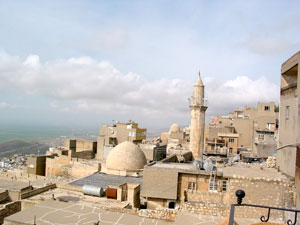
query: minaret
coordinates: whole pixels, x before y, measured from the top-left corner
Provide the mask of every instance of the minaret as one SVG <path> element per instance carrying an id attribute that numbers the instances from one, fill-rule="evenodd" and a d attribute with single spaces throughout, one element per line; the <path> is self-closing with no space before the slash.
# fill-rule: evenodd
<path id="1" fill-rule="evenodd" d="M 190 104 L 189 107 L 191 111 L 191 117 L 190 138 L 190 149 L 192 153 L 194 158 L 203 158 L 204 144 L 204 140 L 205 118 L 205 112 L 207 108 L 207 107 L 204 100 L 204 86 L 200 76 L 200 72 L 199 71 L 199 76 L 197 82 L 194 86 L 193 95 L 190 100 Z"/>

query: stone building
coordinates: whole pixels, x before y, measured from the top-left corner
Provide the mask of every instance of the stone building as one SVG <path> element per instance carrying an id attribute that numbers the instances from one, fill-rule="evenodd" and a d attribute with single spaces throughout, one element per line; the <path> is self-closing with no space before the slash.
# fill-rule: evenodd
<path id="1" fill-rule="evenodd" d="M 208 156 L 232 157 L 238 153 L 238 148 L 239 134 L 237 133 L 233 127 L 218 127 L 208 126 L 205 133 L 205 149 L 204 154 Z"/>
<path id="2" fill-rule="evenodd" d="M 91 159 L 95 158 L 95 154 L 97 153 L 97 142 L 88 140 L 76 139 L 65 139 L 64 142 L 64 148 L 68 150 L 72 150 L 70 152 L 72 158 Z"/>
<path id="3" fill-rule="evenodd" d="M 145 155 L 147 162 L 158 161 L 162 160 L 162 159 L 166 158 L 166 151 L 167 145 L 160 143 L 141 143 L 143 144 L 139 144 L 139 146 Z"/>
<path id="4" fill-rule="evenodd" d="M 136 143 L 142 143 L 142 141 L 146 139 L 146 133 L 147 129 L 145 128 L 140 128 L 138 127 L 138 123 L 132 121 L 128 121 L 130 122 L 124 123 L 117 122 L 116 124 L 110 125 L 102 125 L 100 128 L 100 133 L 97 140 L 97 154 L 96 158 L 101 160 L 106 158 L 113 147 L 125 141 L 130 141 Z"/>
<path id="5" fill-rule="evenodd" d="M 78 139 L 65 139 L 64 141 L 64 145 L 66 149 L 73 150 L 75 152 L 83 152 L 88 151 L 96 153 L 97 149 L 97 142 L 93 141 Z"/>
<path id="6" fill-rule="evenodd" d="M 214 133 L 218 133 L 234 134 L 238 134 L 238 149 L 246 151 L 247 152 L 243 152 L 244 155 L 250 157 L 267 157 L 275 153 L 276 145 L 276 140 L 278 121 L 278 112 L 276 112 L 276 106 L 274 102 L 268 103 L 258 103 L 256 108 L 248 106 L 242 109 L 237 109 L 226 116 L 218 116 L 214 118 L 210 121 L 209 127 L 209 134 L 213 133 L 210 130 L 215 130 Z M 207 138 L 209 142 L 217 135 L 214 135 L 212 139 L 210 136 Z"/>
<path id="7" fill-rule="evenodd" d="M 204 150 L 204 140 L 205 118 L 205 112 L 207 108 L 206 102 L 204 99 L 204 86 L 199 72 L 199 76 L 197 82 L 194 86 L 193 95 L 189 100 L 190 105 L 189 106 L 191 113 L 191 117 L 190 138 L 190 150 L 192 153 L 194 158 L 202 158 L 203 156 L 202 154 Z"/>
<path id="8" fill-rule="evenodd" d="M 36 175 L 45 176 L 46 166 L 46 156 L 29 156 L 27 160 L 27 173 Z"/>
<path id="9" fill-rule="evenodd" d="M 168 163 L 158 163 L 145 166 L 143 180 L 143 188 L 141 194 L 147 201 L 147 206 L 150 210 L 159 207 L 182 209 L 184 211 L 202 214 L 225 216 L 229 216 L 230 205 L 236 202 L 235 191 L 242 188 L 246 193 L 245 203 L 263 205 L 270 205 L 276 207 L 289 207 L 293 204 L 294 188 L 294 183 L 292 180 L 273 169 L 257 166 L 247 166 L 227 167 L 213 171 L 208 171 L 196 169 L 190 164 Z M 242 207 L 236 210 L 236 216 L 244 218 L 258 218 L 265 213 L 265 209 Z M 271 218 L 283 218 L 284 214 L 281 211 L 272 213 Z"/>
<path id="10" fill-rule="evenodd" d="M 284 173 L 295 178 L 297 193 L 296 199 L 298 210 L 300 207 L 300 151 L 299 147 L 300 143 L 300 124 L 299 107 L 300 103 L 298 83 L 300 87 L 300 72 L 299 68 L 300 58 L 300 50 L 283 63 L 281 67 L 280 105 L 279 128 L 279 146 L 280 150 L 278 151 L 277 162 L 278 168 Z"/>
<path id="11" fill-rule="evenodd" d="M 171 126 L 168 133 L 167 150 L 167 155 L 176 154 L 181 154 L 187 152 L 185 151 L 189 151 L 190 145 L 189 141 L 189 137 L 184 130 L 181 130 L 178 124 L 175 123 L 171 125 Z"/>
<path id="12" fill-rule="evenodd" d="M 70 175 L 76 177 L 81 177 L 89 175 L 94 173 L 100 171 L 101 167 L 99 161 L 95 160 L 95 156 L 97 147 L 97 143 L 92 141 L 87 140 L 67 139 L 64 142 L 64 146 L 59 148 L 51 148 L 46 152 L 47 156 L 46 160 L 45 175 L 48 176 L 53 176 Z"/>

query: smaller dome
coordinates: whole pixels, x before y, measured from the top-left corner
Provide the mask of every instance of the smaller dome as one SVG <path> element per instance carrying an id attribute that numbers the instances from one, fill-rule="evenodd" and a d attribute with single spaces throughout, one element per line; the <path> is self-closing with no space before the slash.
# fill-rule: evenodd
<path id="1" fill-rule="evenodd" d="M 169 133 L 174 132 L 179 132 L 180 130 L 180 128 L 178 124 L 174 123 L 175 124 L 172 124 L 170 128 Z"/>
<path id="2" fill-rule="evenodd" d="M 127 171 L 132 170 L 136 170 L 143 169 L 144 165 L 148 164 L 147 163 L 145 155 L 139 147 L 133 143 L 128 141 L 125 141 L 113 148 L 109 154 L 106 160 L 106 166 L 108 169 L 119 170 L 123 170 Z"/>

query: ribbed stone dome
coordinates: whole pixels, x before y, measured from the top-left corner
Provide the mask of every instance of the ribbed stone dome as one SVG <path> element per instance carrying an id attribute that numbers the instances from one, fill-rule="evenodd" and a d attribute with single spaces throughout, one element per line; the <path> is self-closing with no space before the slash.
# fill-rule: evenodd
<path id="1" fill-rule="evenodd" d="M 174 123 L 175 124 L 172 124 L 170 128 L 169 133 L 174 132 L 179 132 L 180 130 L 180 128 L 178 124 Z"/>
<path id="2" fill-rule="evenodd" d="M 118 145 L 114 148 L 111 151 L 108 156 L 106 160 L 106 167 L 107 169 L 120 170 L 134 170 L 143 169 L 144 165 L 147 163 L 145 155 L 139 147 L 131 142 L 126 141 Z"/>

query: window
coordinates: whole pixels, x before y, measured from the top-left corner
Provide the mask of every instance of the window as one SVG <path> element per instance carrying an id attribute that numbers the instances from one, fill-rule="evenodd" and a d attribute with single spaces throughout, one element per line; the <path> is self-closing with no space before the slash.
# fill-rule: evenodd
<path id="1" fill-rule="evenodd" d="M 258 140 L 261 141 L 265 140 L 264 139 L 264 134 L 259 134 L 258 136 Z"/>
<path id="2" fill-rule="evenodd" d="M 188 185 L 188 189 L 191 190 L 196 190 L 196 182 L 189 182 Z"/>
<path id="3" fill-rule="evenodd" d="M 229 154 L 232 154 L 233 150 L 232 148 L 229 148 Z"/>
<path id="4" fill-rule="evenodd" d="M 270 106 L 265 106 L 264 109 L 265 107 L 265 111 L 270 111 Z"/>
<path id="5" fill-rule="evenodd" d="M 222 183 L 222 192 L 226 192 L 227 190 L 227 180 L 223 180 Z"/>
<path id="6" fill-rule="evenodd" d="M 168 208 L 173 209 L 175 209 L 175 202 L 171 201 L 173 202 L 169 202 L 168 207 Z"/>
<path id="7" fill-rule="evenodd" d="M 234 143 L 234 138 L 229 138 L 229 143 Z"/>
<path id="8" fill-rule="evenodd" d="M 214 180 L 210 180 L 209 187 L 209 191 L 216 192 L 218 191 L 218 180 L 216 179 Z"/>
<path id="9" fill-rule="evenodd" d="M 286 120 L 290 119 L 289 118 L 289 110 L 290 112 L 289 107 L 290 106 L 286 106 Z"/>

